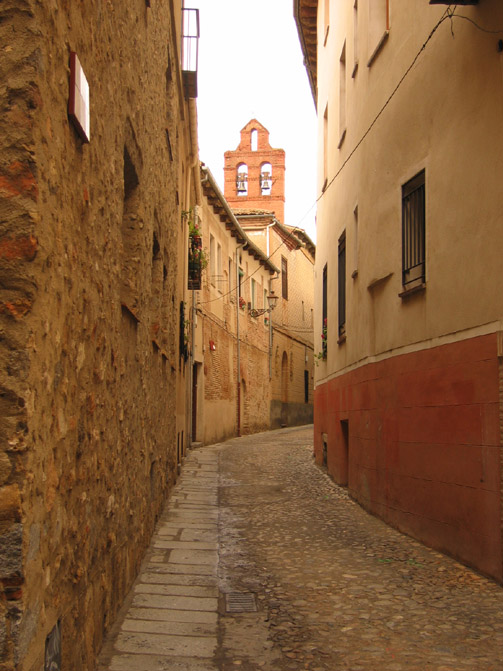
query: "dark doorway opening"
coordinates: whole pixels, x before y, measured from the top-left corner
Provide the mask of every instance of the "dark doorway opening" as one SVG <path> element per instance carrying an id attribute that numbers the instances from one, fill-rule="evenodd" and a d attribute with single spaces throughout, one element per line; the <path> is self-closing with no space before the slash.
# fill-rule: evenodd
<path id="1" fill-rule="evenodd" d="M 341 420 L 341 461 L 340 480 L 339 484 L 346 487 L 348 486 L 349 476 L 349 424 L 348 420 Z"/>

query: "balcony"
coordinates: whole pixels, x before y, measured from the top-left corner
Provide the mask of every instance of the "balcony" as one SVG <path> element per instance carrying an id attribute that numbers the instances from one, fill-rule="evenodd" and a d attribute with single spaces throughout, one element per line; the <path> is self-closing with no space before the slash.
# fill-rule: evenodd
<path id="1" fill-rule="evenodd" d="M 182 73 L 185 96 L 186 99 L 197 98 L 197 79 L 199 38 L 200 34 L 199 25 L 199 9 L 184 8 L 182 18 Z"/>

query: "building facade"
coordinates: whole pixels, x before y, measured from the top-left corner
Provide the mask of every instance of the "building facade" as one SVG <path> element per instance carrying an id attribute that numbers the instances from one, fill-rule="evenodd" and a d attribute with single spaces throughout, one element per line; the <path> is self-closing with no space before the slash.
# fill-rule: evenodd
<path id="1" fill-rule="evenodd" d="M 284 223 L 285 181 L 285 151 L 270 147 L 269 131 L 254 118 L 241 131 L 240 142 L 236 150 L 225 152 L 224 183 L 225 196 L 243 229 L 254 243 L 280 271 L 271 281 L 271 287 L 278 299 L 277 308 L 271 313 L 272 327 L 272 388 L 270 408 L 270 427 L 274 428 L 311 423 L 313 418 L 313 381 L 314 377 L 313 338 L 313 307 L 315 246 L 305 231 Z"/>
<path id="2" fill-rule="evenodd" d="M 194 214 L 196 225 L 201 234 L 204 257 L 200 289 L 192 293 L 191 323 L 195 329 L 191 335 L 193 371 L 192 441 L 207 444 L 217 442 L 227 438 L 269 429 L 271 344 L 270 316 L 267 299 L 271 290 L 271 279 L 277 272 L 277 268 L 248 237 L 237 221 L 208 168 L 201 167 L 202 203 Z"/>
<path id="3" fill-rule="evenodd" d="M 1 74 L 0 159 L 1 386 L 0 505 L 0 668 L 26 671 L 55 668 L 92 670 L 103 638 L 134 578 L 187 441 L 187 368 L 183 336 L 187 233 L 181 210 L 190 210 L 199 183 L 195 110 L 182 69 L 182 8 L 169 0 L 83 3 L 5 0 L 0 10 Z"/>
<path id="4" fill-rule="evenodd" d="M 319 118 L 317 249 L 315 284 L 315 347 L 321 358 L 315 378 L 315 457 L 366 508 L 402 530 L 501 581 L 503 577 L 501 468 L 502 464 L 503 294 L 500 289 L 503 193 L 500 186 L 502 168 L 503 42 L 490 30 L 503 29 L 503 6 L 495 0 L 450 3 L 414 1 L 370 0 L 294 0 L 294 10 Z"/>

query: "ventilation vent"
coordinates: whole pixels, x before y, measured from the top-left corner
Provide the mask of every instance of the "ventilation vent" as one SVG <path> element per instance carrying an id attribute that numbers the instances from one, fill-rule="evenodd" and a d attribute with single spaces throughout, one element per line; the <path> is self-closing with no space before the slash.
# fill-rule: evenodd
<path id="1" fill-rule="evenodd" d="M 226 612 L 231 613 L 235 613 L 256 612 L 257 610 L 255 598 L 254 594 L 250 593 L 233 592 L 226 594 Z"/>

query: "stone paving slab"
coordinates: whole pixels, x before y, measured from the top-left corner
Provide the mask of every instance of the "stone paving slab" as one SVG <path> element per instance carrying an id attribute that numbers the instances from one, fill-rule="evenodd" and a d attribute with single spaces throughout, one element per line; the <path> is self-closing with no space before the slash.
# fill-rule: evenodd
<path id="1" fill-rule="evenodd" d="M 183 530 L 193 530 L 194 532 L 207 530 L 216 531 L 218 526 L 216 521 L 208 522 L 189 522 L 182 524 L 179 522 L 170 521 L 162 522 L 162 526 L 159 527 L 158 532 L 160 535 L 164 529 L 168 530 L 170 529 L 178 531 Z"/>
<path id="2" fill-rule="evenodd" d="M 135 618 L 139 620 L 154 620 L 168 622 L 190 623 L 213 624 L 217 624 L 217 615 L 216 611 L 208 611 L 178 610 L 161 608 L 159 609 L 155 608 L 135 607 L 133 606 L 128 609 L 127 617 L 131 618 Z"/>
<path id="3" fill-rule="evenodd" d="M 218 598 L 219 592 L 217 587 L 205 586 L 195 586 L 164 584 L 155 584 L 142 582 L 136 585 L 134 589 L 136 594 L 156 594 L 170 596 L 179 596 L 202 597 Z"/>
<path id="4" fill-rule="evenodd" d="M 218 584 L 218 580 L 217 576 L 211 575 L 192 575 L 156 572 L 152 570 L 148 570 L 150 571 L 142 573 L 140 577 L 141 583 L 163 584 L 172 585 L 201 586 L 216 587 Z"/>
<path id="5" fill-rule="evenodd" d="M 217 598 L 203 597 L 166 596 L 154 594 L 146 594 L 136 593 L 131 604 L 135 607 L 140 607 L 164 609 L 200 611 L 205 611 L 216 612 L 218 605 Z"/>
<path id="6" fill-rule="evenodd" d="M 133 655 L 124 653 L 113 658 L 109 671 L 215 671 L 218 667 L 213 664 L 210 660 L 181 659 L 177 659 L 171 656 L 159 655 L 152 654 L 148 655 L 137 654 Z"/>
<path id="7" fill-rule="evenodd" d="M 151 563 L 148 564 L 146 569 L 150 572 L 168 573 L 188 575 L 214 575 L 216 570 L 216 566 L 208 564 L 182 564 L 168 563 L 164 556 L 153 555 L 151 558 Z"/>
<path id="8" fill-rule="evenodd" d="M 153 547 L 157 548 L 166 549 L 195 550 L 211 550 L 216 551 L 218 548 L 215 542 L 210 543 L 201 541 L 188 541 L 168 540 L 159 538 L 153 542 Z"/>
<path id="9" fill-rule="evenodd" d="M 122 626 L 122 631 L 145 633 L 150 633 L 189 636 L 210 636 L 215 637 L 217 634 L 217 622 L 211 623 L 188 623 L 176 621 L 176 622 L 154 620 L 126 619 Z"/>
<path id="10" fill-rule="evenodd" d="M 169 563 L 192 565 L 192 564 L 201 565 L 210 565 L 216 567 L 217 559 L 216 552 L 211 550 L 172 550 L 171 549 Z"/>
<path id="11" fill-rule="evenodd" d="M 218 543 L 218 537 L 217 530 L 201 530 L 183 529 L 180 534 L 180 541 L 187 542 L 203 542 Z"/>
<path id="12" fill-rule="evenodd" d="M 217 641 L 216 637 L 197 636 L 179 636 L 164 634 L 164 635 L 144 633 L 139 633 L 121 632 L 118 637 L 115 646 L 119 652 L 140 653 L 147 651 L 152 654 L 156 654 L 170 656 L 184 656 L 208 658 L 212 658 L 216 649 Z"/>

